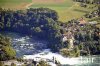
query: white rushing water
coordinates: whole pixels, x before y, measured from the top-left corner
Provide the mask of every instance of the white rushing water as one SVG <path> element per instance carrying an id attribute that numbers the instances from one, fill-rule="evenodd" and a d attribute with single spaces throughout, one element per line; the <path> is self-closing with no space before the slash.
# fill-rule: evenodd
<path id="1" fill-rule="evenodd" d="M 76 58 L 69 58 L 69 57 L 65 57 L 57 53 L 52 53 L 49 49 L 44 50 L 43 52 L 37 54 L 34 54 L 34 55 L 25 55 L 23 56 L 23 59 L 34 59 L 35 61 L 37 61 L 37 62 L 41 60 L 44 60 L 47 61 L 49 65 L 50 64 L 51 66 L 56 66 L 54 62 L 54 59 L 56 59 L 57 61 L 60 62 L 61 65 L 73 65 L 73 66 L 78 66 L 79 64 L 80 66 L 83 65 L 83 66 L 92 66 L 87 64 L 93 64 L 95 60 L 97 60 L 97 59 L 95 59 L 94 57 L 76 57 Z M 97 66 L 99 66 L 100 64 L 99 63 L 96 63 Z M 86 64 L 86 65 L 83 65 L 83 64 Z M 48 60 L 50 60 L 49 62 Z M 53 59 L 53 58 L 55 58 Z M 100 58 L 99 59 L 100 60 Z M 51 61 L 53 61 L 51 62 Z"/>
<path id="2" fill-rule="evenodd" d="M 61 65 L 66 65 L 66 64 L 73 65 L 78 63 L 77 58 L 65 58 L 65 57 L 63 57 L 63 56 L 57 53 L 52 53 L 49 49 L 44 50 L 43 52 L 37 54 L 34 54 L 34 55 L 25 55 L 23 56 L 23 59 L 34 59 L 36 61 L 44 60 L 46 61 L 52 65 L 53 64 L 54 65 L 54 61 L 53 58 L 55 58 L 56 60 L 59 61 Z M 51 60 L 50 62 L 46 60 Z M 51 64 L 51 63 L 53 63 Z M 52 62 L 51 62 L 52 61 Z"/>
<path id="3" fill-rule="evenodd" d="M 15 50 L 16 50 L 17 54 L 17 56 L 23 56 L 23 59 L 28 59 L 26 60 L 30 59 L 34 59 L 36 61 L 44 60 L 48 62 L 48 64 L 50 64 L 52 66 L 56 66 L 55 61 L 56 60 L 62 65 L 67 66 L 71 66 L 69 65 L 74 66 L 100 66 L 100 56 L 91 56 L 81 57 L 73 58 L 65 57 L 61 55 L 58 53 L 54 53 L 49 50 L 51 49 L 47 49 L 47 45 L 46 47 L 47 43 L 44 41 L 40 40 L 36 40 L 32 38 L 30 38 L 27 36 L 22 36 L 16 33 L 12 33 L 7 32 L 3 33 L 5 36 L 11 37 L 12 41 L 12 45 Z"/>
<path id="4" fill-rule="evenodd" d="M 40 52 L 47 48 L 47 42 L 43 40 L 39 40 L 35 37 L 31 38 L 25 35 L 22 35 L 18 33 L 6 32 L 1 32 L 2 35 L 3 33 L 3 35 L 11 38 L 11 42 L 14 49 L 15 49 L 17 53 L 17 57 L 19 57 L 25 54 L 31 55 L 29 54 L 35 54 Z"/>

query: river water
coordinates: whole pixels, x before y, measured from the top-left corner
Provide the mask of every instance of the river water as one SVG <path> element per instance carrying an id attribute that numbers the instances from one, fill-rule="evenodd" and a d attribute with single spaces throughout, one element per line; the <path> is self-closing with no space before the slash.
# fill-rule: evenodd
<path id="1" fill-rule="evenodd" d="M 95 55 L 95 56 L 85 56 L 85 57 L 78 57 L 78 58 L 74 58 L 74 60 L 72 60 L 72 62 L 68 66 L 72 64 L 72 66 L 100 66 L 100 55 Z M 72 63 L 74 63 L 73 65 Z M 64 66 L 66 66 L 65 64 Z M 75 63 L 74 62 L 75 62 Z"/>
<path id="2" fill-rule="evenodd" d="M 37 56 L 41 57 L 41 58 L 44 57 L 43 58 L 52 60 L 52 57 L 55 57 L 62 65 L 63 66 L 100 66 L 100 55 L 91 56 L 87 56 L 74 58 L 66 58 L 57 53 L 53 53 L 50 51 L 46 51 L 46 55 L 43 56 L 43 53 L 45 54 L 44 50 L 49 48 L 47 48 L 48 42 L 41 40 L 36 39 L 35 37 L 33 38 L 31 38 L 25 35 L 17 34 L 19 33 L 5 32 L 1 32 L 1 34 L 4 34 L 2 35 L 7 36 L 11 38 L 12 45 L 13 47 L 16 51 L 17 55 L 15 56 L 19 57 L 23 57 L 21 56 L 25 55 L 27 56 L 23 58 L 27 59 L 25 58 L 29 59 L 33 57 L 33 58 Z M 42 52 L 42 56 L 41 55 Z"/>
<path id="3" fill-rule="evenodd" d="M 21 34 L 17 33 L 9 32 L 1 32 L 2 35 L 6 36 L 11 38 L 11 42 L 13 47 L 16 51 L 17 55 L 15 56 L 20 57 L 27 54 L 27 55 L 34 54 L 41 52 L 45 49 L 47 49 L 47 45 L 48 43 L 46 41 L 37 39 L 36 37 L 31 38 L 26 35 Z"/>

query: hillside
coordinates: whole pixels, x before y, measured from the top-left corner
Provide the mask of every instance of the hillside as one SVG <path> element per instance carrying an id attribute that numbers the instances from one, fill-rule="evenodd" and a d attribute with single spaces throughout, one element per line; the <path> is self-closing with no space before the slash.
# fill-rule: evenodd
<path id="1" fill-rule="evenodd" d="M 40 8 L 40 7 L 53 9 L 53 10 L 57 11 L 57 12 L 59 16 L 59 21 L 66 22 L 72 19 L 76 19 L 84 16 L 85 13 L 89 13 L 91 11 L 95 10 L 96 8 L 91 9 L 91 7 L 92 7 L 96 6 L 92 4 L 88 5 L 88 7 L 87 8 L 81 7 L 79 2 L 73 2 L 73 0 L 8 0 L 10 1 L 6 0 L 1 0 L 0 3 L 0 7 L 7 9 L 9 8 L 10 9 L 17 10 L 22 9 L 20 10 L 24 9 L 35 8 Z M 87 18 L 86 20 L 88 20 Z"/>
<path id="2" fill-rule="evenodd" d="M 59 3 L 60 4 L 65 2 L 65 0 L 32 0 L 33 3 L 42 4 L 40 3 L 45 4 L 54 4 L 52 3 L 56 4 Z"/>
<path id="3" fill-rule="evenodd" d="M 100 66 L 100 62 L 99 64 L 100 58 L 99 59 L 100 55 L 100 0 L 8 0 L 1 0 L 0 3 L 0 66 L 19 66 L 19 64 L 21 64 L 20 66 L 49 66 L 47 65 L 54 66 L 60 66 L 71 65 L 78 66 L 79 64 L 81 65 L 96 66 Z M 86 61 L 86 63 L 83 62 Z"/>
<path id="4" fill-rule="evenodd" d="M 52 0 L 46 1 L 48 0 L 38 1 L 40 0 L 35 1 L 33 0 L 33 4 L 32 4 L 28 7 L 33 8 L 43 7 L 52 9 L 56 11 L 57 11 L 57 12 L 59 16 L 59 20 L 63 22 L 66 22 L 70 20 L 75 19 L 82 17 L 84 17 L 84 14 L 88 13 L 96 9 L 96 6 L 95 8 L 91 8 L 95 6 L 96 5 L 91 4 L 87 4 L 87 5 L 86 9 L 85 7 L 81 7 L 81 3 L 77 2 L 75 2 L 72 0 L 63 0 L 61 1 L 59 0 L 59 2 L 56 0 Z M 88 20 L 87 18 L 86 20 Z"/>
<path id="5" fill-rule="evenodd" d="M 25 6 L 30 3 L 31 3 L 31 0 L 0 0 L 0 7 L 7 9 L 9 9 L 7 8 L 15 10 L 18 9 L 25 9 Z"/>

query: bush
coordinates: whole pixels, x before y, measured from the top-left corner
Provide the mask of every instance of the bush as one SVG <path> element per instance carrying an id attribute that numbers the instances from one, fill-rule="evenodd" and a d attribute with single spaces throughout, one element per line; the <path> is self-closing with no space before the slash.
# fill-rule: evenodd
<path id="1" fill-rule="evenodd" d="M 0 62 L 0 66 L 4 66 L 4 64 L 1 60 Z"/>
<path id="2" fill-rule="evenodd" d="M 12 63 L 11 62 L 11 66 L 16 66 L 16 64 Z"/>
<path id="3" fill-rule="evenodd" d="M 48 62 L 46 62 L 42 60 L 40 61 L 38 66 L 50 66 L 46 63 Z"/>

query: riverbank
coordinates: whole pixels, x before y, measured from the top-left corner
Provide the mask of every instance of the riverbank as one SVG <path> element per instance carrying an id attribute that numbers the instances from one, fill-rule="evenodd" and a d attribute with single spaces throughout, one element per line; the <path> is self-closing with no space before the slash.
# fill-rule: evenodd
<path id="1" fill-rule="evenodd" d="M 21 55 L 23 57 L 22 60 L 27 60 L 27 63 L 31 63 L 33 60 L 37 62 L 41 61 L 42 60 L 46 61 L 49 65 L 54 66 L 58 66 L 55 64 L 56 62 L 62 65 L 63 66 L 63 65 L 68 66 L 66 65 L 71 66 L 82 66 L 80 65 L 88 66 L 92 66 L 90 65 L 94 66 L 92 65 L 100 66 L 99 60 L 100 62 L 100 57 L 99 55 L 87 56 L 73 57 L 65 57 L 58 53 L 54 53 L 48 48 L 47 50 L 46 47 L 43 47 L 47 44 L 45 42 L 44 44 L 42 40 L 42 45 L 40 45 L 39 41 L 36 41 L 28 37 L 22 36 L 15 33 L 14 34 L 12 33 L 7 33 L 7 31 L 5 36 L 7 36 L 13 38 L 12 41 L 13 47 L 17 50 L 15 51 L 19 54 L 16 54 L 20 56 Z M 21 62 L 14 60 L 7 60 L 9 61 L 4 61 L 5 66 L 6 65 L 10 65 L 12 63 L 17 64 L 15 65 L 20 66 L 25 63 L 26 63 L 26 61 L 22 62 Z M 28 48 L 24 49 L 26 48 L 21 46 L 24 45 L 27 47 L 31 46 L 30 47 L 31 47 L 33 46 L 34 48 L 33 47 L 30 51 L 30 49 Z M 32 42 L 28 41 L 30 40 L 34 42 Z M 35 52 L 31 51 L 31 50 L 34 50 Z M 28 54 L 29 51 L 31 54 Z M 41 49 L 39 48 L 40 46 L 41 48 Z M 35 48 L 37 50 L 35 51 Z M 32 45 L 36 45 L 34 46 Z M 24 51 L 24 55 L 23 53 Z M 39 47 L 36 47 L 37 46 Z M 18 47 L 20 48 L 17 48 Z"/>
<path id="2" fill-rule="evenodd" d="M 52 63 L 53 64 L 55 64 L 55 60 L 61 64 L 62 66 L 65 65 L 79 66 L 83 65 L 88 66 L 86 65 L 91 66 L 91 64 L 95 65 L 94 64 L 98 66 L 100 65 L 99 60 L 100 62 L 100 56 L 99 55 L 89 56 L 85 56 L 75 57 L 69 58 L 71 57 L 65 57 L 61 55 L 58 53 L 53 53 L 49 50 L 47 49 L 42 52 L 37 54 L 31 55 L 24 55 L 23 58 L 25 60 L 33 60 L 37 62 L 41 60 L 43 60 L 47 62 L 48 64 Z M 54 65 L 50 65 L 52 66 Z M 48 60 L 49 60 L 49 61 L 48 62 Z"/>

